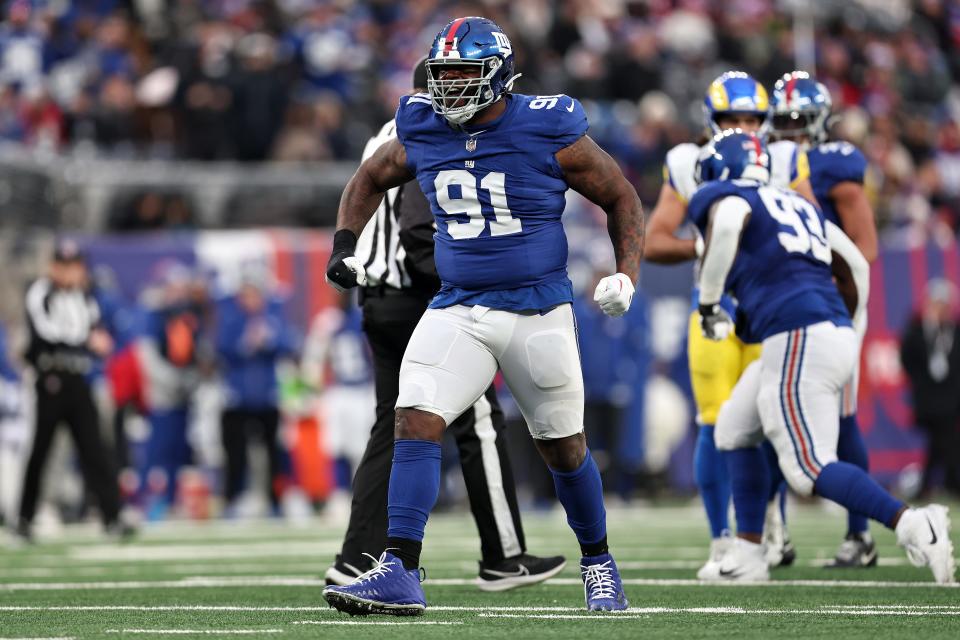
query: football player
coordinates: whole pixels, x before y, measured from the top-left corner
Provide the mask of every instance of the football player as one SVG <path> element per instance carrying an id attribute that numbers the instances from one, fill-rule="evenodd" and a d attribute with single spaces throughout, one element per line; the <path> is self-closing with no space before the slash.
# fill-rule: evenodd
<path id="1" fill-rule="evenodd" d="M 868 262 L 872 262 L 877 256 L 877 235 L 873 212 L 864 190 L 864 182 L 867 165 L 865 157 L 854 145 L 844 141 L 829 142 L 827 129 L 832 105 L 829 91 L 806 72 L 794 71 L 777 81 L 773 93 L 773 137 L 783 140 L 793 140 L 807 152 L 813 191 L 826 219 L 841 228 Z M 854 376 L 841 395 L 840 429 L 837 450 L 841 459 L 868 471 L 868 453 L 856 419 L 859 360 Z M 877 561 L 876 547 L 869 531 L 867 518 L 858 513 L 849 512 L 846 538 L 837 551 L 832 568 L 876 566 Z M 866 313 L 854 327 L 862 344 L 866 328 Z"/>
<path id="2" fill-rule="evenodd" d="M 420 552 L 426 520 L 437 496 L 440 473 L 440 440 L 447 425 L 476 401 L 500 369 L 554 478 L 557 494 L 582 550 L 581 571 L 588 610 L 622 610 L 628 608 L 620 577 L 608 548 L 601 480 L 583 433 L 583 387 L 572 309 L 572 286 L 566 272 L 567 244 L 561 221 L 567 188 L 575 189 L 605 210 L 619 273 L 601 279 L 594 297 L 608 315 L 622 315 L 630 306 L 643 249 L 643 217 L 638 196 L 614 161 L 586 135 L 587 120 L 579 101 L 564 95 L 532 96 L 510 93 L 516 76 L 511 42 L 495 22 L 470 16 L 452 21 L 435 38 L 427 61 L 428 93 L 402 97 L 396 116 L 397 139 L 383 144 L 358 170 L 344 191 L 327 277 L 342 288 L 356 286 L 363 278 L 364 268 L 353 254 L 356 238 L 388 189 L 416 177 L 436 219 L 435 262 L 443 285 L 411 337 L 401 365 L 394 454 L 388 501 L 388 547 L 372 569 L 347 586 L 325 588 L 324 597 L 334 608 L 353 614 L 419 615 L 426 605 L 420 582 Z"/>
<path id="3" fill-rule="evenodd" d="M 731 490 L 725 464 L 715 447 L 713 433 L 718 411 L 747 365 L 759 356 L 759 345 L 745 344 L 734 335 L 722 342 L 707 341 L 701 334 L 696 313 L 696 290 L 688 330 L 688 352 L 691 381 L 698 412 L 697 421 L 700 426 L 695 451 L 695 477 L 709 522 L 712 539 L 708 561 L 697 573 L 699 579 L 716 579 L 721 557 L 730 544 L 728 517 Z M 697 187 L 695 168 L 701 146 L 686 142 L 671 149 L 666 156 L 663 185 L 651 217 L 645 245 L 646 259 L 657 263 L 673 263 L 697 259 L 702 255 L 702 238 L 698 235 L 690 239 L 678 237 L 677 233 L 687 221 L 687 204 Z M 708 88 L 704 101 L 705 127 L 711 136 L 728 128 L 738 128 L 764 136 L 770 124 L 768 95 L 763 86 L 745 72 L 731 71 L 720 75 Z M 786 141 L 771 145 L 774 184 L 795 189 L 807 198 L 813 199 L 805 154 L 792 142 Z M 772 566 L 791 564 L 796 554 L 783 526 L 778 500 L 768 509 L 767 542 Z M 725 297 L 723 303 L 732 314 L 733 301 Z"/>
<path id="4" fill-rule="evenodd" d="M 953 583 L 955 571 L 947 508 L 939 505 L 911 509 L 885 491 L 860 467 L 837 459 L 837 445 L 841 391 L 853 376 L 859 348 L 849 309 L 833 281 L 831 249 L 823 213 L 809 201 L 788 190 L 768 185 L 770 160 L 764 145 L 757 136 L 733 129 L 716 136 L 698 161 L 698 176 L 702 184 L 689 204 L 689 216 L 707 241 L 699 278 L 699 314 L 702 333 L 711 340 L 725 340 L 735 324 L 720 302 L 726 291 L 738 300 L 736 315 L 738 331 L 746 343 L 761 343 L 761 357 L 747 367 L 719 415 L 715 435 L 718 446 L 736 459 L 744 452 L 746 460 L 729 466 L 731 471 L 760 468 L 767 459 L 755 453 L 764 436 L 776 450 L 779 466 L 791 488 L 803 496 L 818 495 L 864 514 L 894 530 L 913 565 L 930 567 L 937 583 Z M 737 541 L 721 562 L 720 575 L 728 580 L 766 580 L 769 574 L 761 538 L 763 507 L 742 514 L 737 491 L 733 493 L 738 525 Z M 754 520 L 749 533 L 739 531 L 742 517 Z M 763 481 L 755 483 L 762 498 Z M 833 226 L 835 236 L 844 236 Z"/>

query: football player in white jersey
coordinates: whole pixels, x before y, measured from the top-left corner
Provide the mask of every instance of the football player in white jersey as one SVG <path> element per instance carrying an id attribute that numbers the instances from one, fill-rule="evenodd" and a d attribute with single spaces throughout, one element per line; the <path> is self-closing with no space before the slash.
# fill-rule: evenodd
<path id="1" fill-rule="evenodd" d="M 694 299 L 688 331 L 688 352 L 691 380 L 698 411 L 699 430 L 695 455 L 695 476 L 708 518 L 712 539 L 708 561 L 697 574 L 700 579 L 715 579 L 721 557 L 730 544 L 728 517 L 730 498 L 730 487 L 725 465 L 714 445 L 713 431 L 720 406 L 728 397 L 744 369 L 759 356 L 759 345 L 746 345 L 733 335 L 721 342 L 707 341 L 701 333 Z M 648 226 L 645 247 L 646 259 L 659 263 L 676 263 L 700 258 L 704 244 L 698 233 L 686 238 L 676 235 L 687 222 L 687 204 L 698 186 L 695 174 L 701 146 L 693 143 L 683 143 L 671 149 L 666 156 L 663 185 Z M 744 72 L 730 71 L 720 75 L 709 87 L 703 100 L 706 131 L 712 136 L 726 129 L 736 128 L 765 137 L 770 125 L 770 106 L 767 92 L 761 84 Z M 809 180 L 809 169 L 805 153 L 791 140 L 771 144 L 768 151 L 771 157 L 771 183 L 793 189 L 808 199 L 815 201 Z M 765 530 L 771 565 L 790 564 L 796 556 L 780 517 L 779 499 L 771 503 Z"/>

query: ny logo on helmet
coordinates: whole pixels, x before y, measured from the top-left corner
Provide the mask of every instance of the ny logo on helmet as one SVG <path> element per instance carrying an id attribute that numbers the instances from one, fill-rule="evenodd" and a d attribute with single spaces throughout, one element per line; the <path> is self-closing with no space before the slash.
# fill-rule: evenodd
<path id="1" fill-rule="evenodd" d="M 510 42 L 506 35 L 501 32 L 494 31 L 490 33 L 496 41 L 499 48 L 504 55 L 507 56 L 512 54 L 512 47 Z"/>

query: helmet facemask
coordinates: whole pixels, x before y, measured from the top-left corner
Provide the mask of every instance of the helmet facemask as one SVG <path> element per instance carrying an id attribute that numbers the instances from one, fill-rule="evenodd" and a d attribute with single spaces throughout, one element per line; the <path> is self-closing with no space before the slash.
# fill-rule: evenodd
<path id="1" fill-rule="evenodd" d="M 427 77 L 427 87 L 434 111 L 455 125 L 461 125 L 467 122 L 483 109 L 497 101 L 500 97 L 493 89 L 492 82 L 503 62 L 497 55 L 477 60 L 456 58 L 430 59 L 426 61 Z M 479 77 L 448 79 L 441 79 L 444 68 L 475 69 L 479 71 Z M 504 90 L 508 92 L 514 78 L 510 78 Z"/>
<path id="2" fill-rule="evenodd" d="M 773 121 L 773 131 L 778 139 L 796 141 L 802 146 L 806 147 L 821 144 L 827 140 L 827 120 L 829 116 L 829 109 L 808 109 L 781 111 L 774 114 Z M 810 142 L 801 141 L 802 138 L 806 138 Z"/>

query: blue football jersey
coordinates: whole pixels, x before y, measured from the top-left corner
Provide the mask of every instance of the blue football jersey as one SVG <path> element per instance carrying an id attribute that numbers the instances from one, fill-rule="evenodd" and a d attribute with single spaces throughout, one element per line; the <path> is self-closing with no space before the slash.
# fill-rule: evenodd
<path id="1" fill-rule="evenodd" d="M 843 228 L 829 193 L 839 183 L 848 181 L 863 184 L 867 167 L 867 160 L 859 149 L 847 142 L 829 142 L 810 149 L 807 154 L 810 167 L 810 180 L 815 195 L 826 219 Z"/>
<path id="2" fill-rule="evenodd" d="M 706 183 L 695 193 L 688 207 L 688 215 L 705 236 L 712 204 L 730 196 L 740 197 L 748 202 L 752 213 L 741 237 L 738 253 L 724 286 L 737 301 L 737 334 L 746 342 L 759 342 L 772 335 L 828 320 L 839 326 L 852 326 L 847 310 L 832 280 L 830 250 L 825 235 L 823 214 L 812 204 L 794 192 L 750 181 L 736 180 Z"/>
<path id="3" fill-rule="evenodd" d="M 442 287 L 429 306 L 437 309 L 457 304 L 478 305 L 507 310 L 541 310 L 572 300 L 572 286 L 567 275 L 567 242 L 561 220 L 568 188 L 554 154 L 587 133 L 587 118 L 579 102 L 565 95 L 547 96 L 507 95 L 505 112 L 493 122 L 456 129 L 434 112 L 426 93 L 402 97 L 396 116 L 397 134 L 406 151 L 408 162 L 430 204 L 436 221 L 435 260 Z"/>

